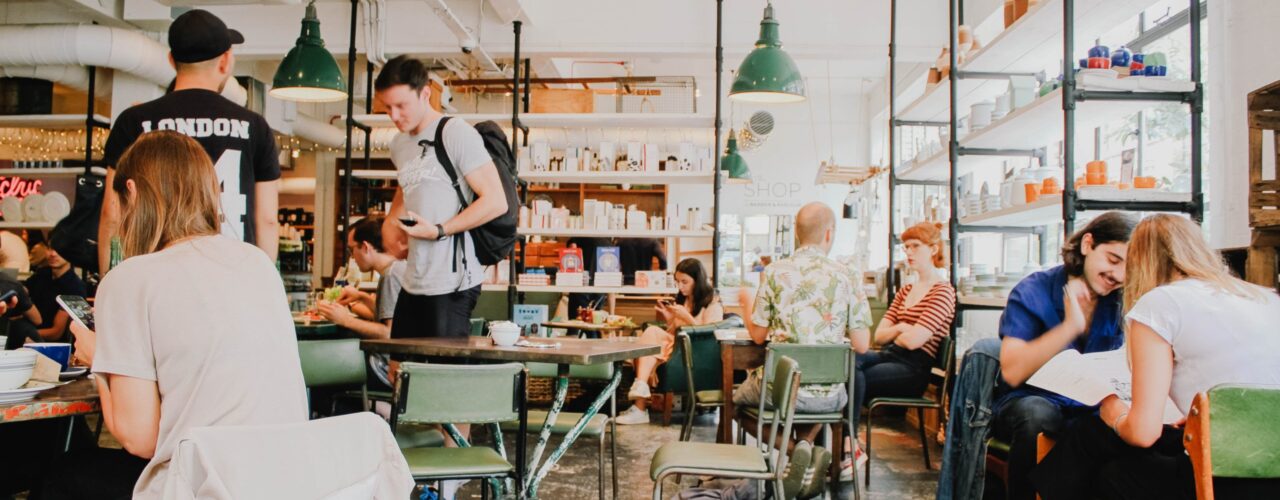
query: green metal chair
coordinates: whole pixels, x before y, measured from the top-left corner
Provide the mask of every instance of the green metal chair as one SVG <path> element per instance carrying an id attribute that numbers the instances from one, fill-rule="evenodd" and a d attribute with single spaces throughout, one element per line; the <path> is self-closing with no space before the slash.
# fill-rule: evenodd
<path id="1" fill-rule="evenodd" d="M 598 491 L 600 500 L 606 498 L 605 467 L 604 459 L 605 453 L 606 433 L 609 438 L 610 448 L 609 452 L 612 477 L 613 498 L 617 498 L 619 492 L 617 467 L 616 424 L 610 417 L 603 414 L 594 414 L 582 431 L 581 436 L 596 437 L 599 445 L 598 454 Z M 613 363 L 602 363 L 595 365 L 570 365 L 570 378 L 590 380 L 609 381 L 613 375 Z M 551 432 L 557 436 L 565 436 L 582 417 L 583 413 L 565 412 L 561 411 Z M 527 363 L 529 377 L 552 378 L 558 375 L 557 365 L 548 363 Z M 540 410 L 529 410 L 528 415 L 528 422 L 545 422 L 548 412 Z M 537 435 L 541 432 L 541 426 L 529 425 L 526 430 L 526 434 Z M 517 422 L 504 422 L 502 426 L 505 431 L 517 431 Z M 610 397 L 610 415 L 616 415 L 616 397 Z"/>
<path id="2" fill-rule="evenodd" d="M 331 407 L 331 414 L 336 413 L 337 397 L 352 397 L 360 399 L 362 411 L 370 411 L 370 400 L 384 393 L 368 391 L 366 383 L 365 354 L 360 349 L 360 340 L 353 338 L 342 339 L 298 341 L 300 359 L 304 378 L 304 383 L 308 389 L 308 396 L 312 387 L 348 387 L 359 385 L 360 389 L 334 395 Z M 405 426 L 393 432 L 401 448 L 416 447 L 435 447 L 444 445 L 444 435 L 433 427 L 427 426 Z M 385 401 L 391 401 L 390 393 L 386 393 Z"/>
<path id="3" fill-rule="evenodd" d="M 938 387 L 936 398 L 930 398 L 923 395 L 919 397 L 890 397 L 876 398 L 868 402 L 866 432 L 866 454 L 868 459 L 865 465 L 866 483 L 869 487 L 871 461 L 872 457 L 871 443 L 872 431 L 872 415 L 875 408 L 883 406 L 895 407 L 916 408 L 919 422 L 919 433 L 926 470 L 931 469 L 928 441 L 926 434 L 924 413 L 926 409 L 932 409 L 938 411 L 940 421 L 945 402 L 945 395 L 953 370 L 953 365 L 955 360 L 954 343 L 952 338 L 948 336 L 943 338 L 938 347 L 939 356 L 936 357 L 934 369 L 941 371 L 941 383 Z"/>
<path id="4" fill-rule="evenodd" d="M 848 344 L 800 344 L 772 343 L 768 346 L 763 380 L 768 380 L 774 368 L 771 361 L 786 357 L 796 361 L 804 374 L 800 384 L 845 384 L 848 401 L 853 401 L 855 369 L 855 353 Z M 824 447 L 837 457 L 843 456 L 843 438 L 833 431 L 835 425 L 852 440 L 856 440 L 856 424 L 852 417 L 853 409 L 851 404 L 846 404 L 843 411 L 827 413 L 797 413 L 793 421 L 797 424 L 815 424 L 824 426 Z M 762 441 L 759 437 L 763 431 L 763 421 L 771 418 L 773 410 L 765 408 L 764 397 L 755 408 L 743 408 L 742 413 L 756 420 L 756 436 L 758 442 Z M 839 487 L 839 470 L 832 470 L 831 485 L 834 492 Z M 855 469 L 853 482 L 856 496 L 860 496 Z"/>
<path id="5" fill-rule="evenodd" d="M 665 393 L 668 402 L 677 390 L 682 394 L 687 409 L 680 437 L 681 441 L 690 440 L 693 420 L 698 409 L 722 408 L 724 404 L 722 389 L 722 361 L 719 344 L 713 332 L 720 329 L 741 328 L 743 324 L 740 317 L 734 316 L 713 324 L 683 327 L 677 330 L 676 342 L 672 354 L 672 360 L 679 359 L 681 363 L 667 362 L 656 369 L 659 380 L 655 391 Z M 664 426 L 670 417 L 664 409 Z"/>
<path id="6" fill-rule="evenodd" d="M 651 464 L 651 477 L 654 481 L 653 500 L 663 499 L 662 488 L 665 477 L 674 474 L 690 474 L 704 476 L 753 479 L 771 482 L 775 492 L 787 492 L 783 484 L 787 458 L 786 453 L 762 453 L 760 447 L 743 445 L 678 441 L 664 444 L 654 455 Z M 797 394 L 801 378 L 798 363 L 789 358 L 783 357 L 777 361 L 770 386 L 776 389 L 767 392 L 774 408 L 778 410 L 772 414 L 769 428 L 768 449 L 787 450 L 787 443 L 781 441 L 791 434 Z"/>
<path id="7" fill-rule="evenodd" d="M 1280 429 L 1275 426 L 1275 416 L 1280 410 L 1280 387 L 1270 387 L 1235 385 L 1219 385 L 1204 393 L 1196 394 L 1189 412 L 1184 433 L 1184 445 L 1193 465 L 1198 500 L 1210 500 L 1214 498 L 1213 477 L 1259 479 L 1280 477 Z"/>
<path id="8" fill-rule="evenodd" d="M 405 362 L 400 365 L 396 395 L 391 424 L 394 431 L 404 424 L 439 424 L 448 429 L 460 448 L 401 448 L 415 482 L 422 482 L 452 479 L 497 478 L 517 479 L 517 468 L 507 460 L 501 441 L 500 423 L 519 419 L 523 409 L 526 377 L 525 367 L 518 363 L 483 365 L 457 365 Z M 471 446 L 452 426 L 456 423 L 490 424 L 495 438 L 494 448 Z M 495 486 L 486 481 L 482 486 L 482 493 Z M 518 498 L 521 481 L 514 481 Z"/>

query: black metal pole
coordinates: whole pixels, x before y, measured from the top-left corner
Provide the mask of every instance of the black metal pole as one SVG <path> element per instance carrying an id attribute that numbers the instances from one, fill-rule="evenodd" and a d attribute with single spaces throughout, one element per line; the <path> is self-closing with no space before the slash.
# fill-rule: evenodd
<path id="1" fill-rule="evenodd" d="M 84 173 L 87 177 L 91 172 L 93 138 L 96 125 L 94 117 L 95 110 L 96 80 L 96 66 L 88 66 L 88 92 L 86 118 L 85 124 L 86 128 L 85 148 L 84 155 L 85 160 Z M 105 268 L 102 272 L 106 272 Z"/>
<path id="2" fill-rule="evenodd" d="M 374 66 L 371 61 L 366 60 L 366 100 L 365 111 L 369 115 L 372 111 L 373 74 Z M 362 129 L 365 136 L 364 150 L 363 155 L 365 170 L 372 170 L 371 148 L 372 149 L 371 137 L 372 127 L 367 127 Z M 371 192 L 366 189 L 366 204 L 372 196 Z M 354 87 L 349 87 L 350 91 L 354 91 Z M 345 239 L 340 240 L 345 242 Z"/>
<path id="3" fill-rule="evenodd" d="M 1064 0 L 1063 5 L 1064 24 L 1063 35 L 1063 53 L 1062 68 L 1063 72 L 1062 93 L 1062 104 L 1064 112 L 1064 139 L 1062 146 L 1064 177 L 1063 208 L 1062 206 L 1064 238 L 1069 237 L 1074 231 L 1076 213 L 1075 170 L 1075 129 L 1076 83 L 1073 68 L 1074 26 L 1074 0 Z"/>
<path id="4" fill-rule="evenodd" d="M 888 149 L 888 157 L 889 173 L 887 182 L 888 190 L 888 236 L 887 240 L 888 260 L 886 275 L 887 303 L 892 304 L 896 293 L 896 279 L 894 271 L 895 231 L 895 206 L 896 176 L 894 172 L 896 168 L 896 152 L 897 148 L 896 117 L 896 16 L 897 0 L 890 0 L 890 41 L 888 49 L 889 56 L 888 81 L 889 94 L 888 99 L 889 112 Z"/>
<path id="5" fill-rule="evenodd" d="M 719 275 L 719 252 L 721 235 L 720 226 L 720 219 L 721 165 L 720 143 L 722 128 L 721 112 L 722 90 L 723 56 L 722 34 L 723 8 L 723 0 L 716 0 L 716 31 L 715 64 L 715 100 L 713 153 L 715 157 L 715 170 L 713 178 L 713 224 L 715 228 L 713 233 L 712 272 L 713 289 L 718 289 Z"/>
<path id="6" fill-rule="evenodd" d="M 950 0 L 949 55 L 950 62 L 949 83 L 949 117 L 950 121 L 949 144 L 948 150 L 950 167 L 949 178 L 949 202 L 950 212 L 948 230 L 951 245 L 957 245 L 959 233 L 957 180 L 959 153 L 957 101 L 958 65 L 957 49 L 959 45 L 958 38 L 958 31 L 960 11 L 959 0 Z M 949 263 L 950 269 L 950 281 L 953 287 L 957 287 L 957 264 L 955 258 L 951 258 Z"/>
<path id="7" fill-rule="evenodd" d="M 519 148 L 520 123 L 519 119 L 521 95 L 520 79 L 521 71 L 520 47 L 522 28 L 522 21 L 516 19 L 513 24 L 514 45 L 513 49 L 512 80 L 513 89 L 512 96 L 512 128 L 511 149 L 514 154 Z M 508 256 L 508 271 L 509 277 L 507 291 L 507 311 L 514 319 L 514 306 L 517 302 L 517 269 L 514 247 Z M 517 475 L 517 481 L 523 481 L 523 461 L 524 457 L 520 457 L 521 462 Z M 522 252 L 525 245 L 521 239 Z"/>
<path id="8" fill-rule="evenodd" d="M 350 209 L 351 200 L 353 129 L 355 124 L 354 113 L 354 80 L 356 60 L 356 42 L 358 7 L 358 0 L 351 0 L 347 84 L 348 88 L 345 151 L 345 159 L 342 170 L 343 191 L 342 204 L 340 208 L 341 220 L 339 227 L 339 235 L 344 241 L 351 214 Z M 342 264 L 344 265 L 350 258 L 348 245 L 340 245 L 342 249 Z"/>
<path id="9" fill-rule="evenodd" d="M 1202 180 L 1203 131 L 1202 126 L 1203 100 L 1203 86 L 1201 82 L 1201 5 L 1200 0 L 1190 0 L 1189 13 L 1191 79 L 1195 86 L 1193 101 L 1191 105 L 1190 115 L 1191 127 L 1191 191 L 1193 207 L 1192 218 L 1198 222 L 1203 222 L 1205 208 L 1204 203 Z"/>

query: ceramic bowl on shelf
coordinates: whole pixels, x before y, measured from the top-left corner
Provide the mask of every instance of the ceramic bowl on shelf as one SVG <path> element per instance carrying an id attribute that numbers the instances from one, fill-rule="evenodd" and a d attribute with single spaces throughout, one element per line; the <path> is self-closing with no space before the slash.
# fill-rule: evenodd
<path id="1" fill-rule="evenodd" d="M 69 215 L 71 208 L 71 204 L 67 197 L 63 194 L 55 191 L 45 195 L 42 212 L 43 220 L 50 222 L 57 222 Z"/>

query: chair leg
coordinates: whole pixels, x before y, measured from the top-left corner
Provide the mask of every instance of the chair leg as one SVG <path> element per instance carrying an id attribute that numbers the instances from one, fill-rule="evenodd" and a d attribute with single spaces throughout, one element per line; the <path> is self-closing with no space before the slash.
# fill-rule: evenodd
<path id="1" fill-rule="evenodd" d="M 605 434 L 601 433 L 599 441 L 598 460 L 598 486 L 599 494 L 598 498 L 603 499 L 607 498 L 605 493 L 605 465 L 604 461 L 605 449 Z"/>
<path id="2" fill-rule="evenodd" d="M 929 448 L 926 435 L 925 424 L 925 415 L 923 407 L 918 407 L 917 412 L 919 423 L 919 432 L 924 460 L 926 470 L 931 470 L 931 465 L 929 455 Z"/>
<path id="3" fill-rule="evenodd" d="M 611 417 L 610 422 L 609 438 L 610 442 L 610 458 L 612 490 L 613 494 L 612 498 L 616 499 L 619 494 L 619 482 L 617 452 L 617 429 L 615 420 Z M 611 411 L 612 415 L 616 416 L 616 399 L 611 397 Z"/>
<path id="4" fill-rule="evenodd" d="M 662 500 L 663 497 L 662 492 L 662 484 L 665 478 L 665 475 L 660 475 L 655 479 L 652 500 Z"/>
<path id="5" fill-rule="evenodd" d="M 684 399 L 686 402 L 686 413 L 680 436 L 680 441 L 687 441 L 691 440 L 691 431 L 694 417 L 696 414 L 696 396 L 688 396 Z"/>
<path id="6" fill-rule="evenodd" d="M 861 487 L 860 480 L 855 461 L 851 467 L 851 482 L 854 492 L 854 500 L 861 500 Z M 847 425 L 847 430 L 851 445 L 850 453 L 852 458 L 858 444 L 856 430 L 856 422 L 847 422 L 840 425 Z M 842 454 L 841 459 L 842 462 Z"/>
<path id="7" fill-rule="evenodd" d="M 833 494 L 839 490 L 841 469 L 843 458 L 844 446 L 843 425 L 839 424 L 835 425 L 825 424 L 827 440 L 827 450 L 832 453 L 834 457 L 841 457 L 831 461 L 829 468 L 829 483 Z"/>
<path id="8" fill-rule="evenodd" d="M 872 459 L 872 413 L 875 406 L 873 405 L 868 407 L 866 414 L 867 421 L 865 435 L 866 435 L 864 452 L 867 457 L 864 474 L 865 475 L 864 482 L 865 486 L 869 489 L 870 475 L 870 470 Z M 853 464 L 856 466 L 856 462 Z"/>

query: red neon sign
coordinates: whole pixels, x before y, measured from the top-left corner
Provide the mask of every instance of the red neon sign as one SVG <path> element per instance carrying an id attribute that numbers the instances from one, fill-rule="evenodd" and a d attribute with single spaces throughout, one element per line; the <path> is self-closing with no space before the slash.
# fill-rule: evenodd
<path id="1" fill-rule="evenodd" d="M 24 198 L 32 194 L 39 193 L 44 181 L 39 179 L 33 180 L 29 180 L 18 177 L 8 177 L 0 176 L 0 199 L 11 197 Z"/>

